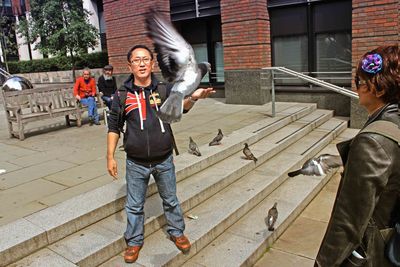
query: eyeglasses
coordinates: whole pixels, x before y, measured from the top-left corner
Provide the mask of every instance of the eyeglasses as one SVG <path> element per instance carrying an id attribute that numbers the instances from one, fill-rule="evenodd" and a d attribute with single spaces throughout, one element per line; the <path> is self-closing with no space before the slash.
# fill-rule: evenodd
<path id="1" fill-rule="evenodd" d="M 356 76 L 354 81 L 356 86 L 356 90 L 357 88 L 358 90 L 361 85 L 365 85 L 368 83 L 364 80 L 362 80 L 358 77 L 360 76 Z"/>
<path id="2" fill-rule="evenodd" d="M 137 66 L 139 66 L 141 63 L 142 61 L 145 65 L 149 65 L 151 61 L 151 58 L 143 57 L 145 58 L 136 58 L 131 61 L 131 64 L 133 64 Z"/>

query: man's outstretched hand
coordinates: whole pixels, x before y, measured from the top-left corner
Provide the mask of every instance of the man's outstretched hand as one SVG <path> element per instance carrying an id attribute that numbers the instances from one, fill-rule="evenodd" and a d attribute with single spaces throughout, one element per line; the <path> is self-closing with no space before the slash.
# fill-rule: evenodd
<path id="1" fill-rule="evenodd" d="M 191 96 L 192 100 L 203 99 L 204 99 L 217 92 L 211 87 L 208 88 L 200 88 L 193 92 Z"/>

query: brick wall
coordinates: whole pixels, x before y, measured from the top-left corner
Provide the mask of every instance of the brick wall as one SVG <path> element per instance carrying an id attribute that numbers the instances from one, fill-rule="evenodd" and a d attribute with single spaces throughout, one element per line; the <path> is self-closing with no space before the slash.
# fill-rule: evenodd
<path id="1" fill-rule="evenodd" d="M 270 24 L 266 0 L 241 1 L 231 0 L 221 0 L 221 12 L 222 34 L 224 49 L 224 66 L 225 70 L 251 69 L 258 69 L 262 67 L 271 66 Z"/>
<path id="2" fill-rule="evenodd" d="M 146 31 L 144 21 L 145 15 L 150 7 L 156 8 L 169 16 L 170 9 L 169 0 L 149 0 L 145 1 L 139 0 L 103 0 L 104 10 L 104 15 L 106 27 L 108 53 L 109 57 L 109 61 L 114 67 L 114 71 L 116 74 L 129 72 L 127 65 L 126 54 L 131 47 L 138 44 L 144 44 L 152 48 L 151 40 L 146 35 Z"/>
<path id="3" fill-rule="evenodd" d="M 353 8 L 352 19 L 352 51 L 353 73 L 356 64 L 360 58 L 364 53 L 373 49 L 381 45 L 385 45 L 399 43 L 400 39 L 400 1 L 396 0 L 353 0 L 352 3 Z"/>

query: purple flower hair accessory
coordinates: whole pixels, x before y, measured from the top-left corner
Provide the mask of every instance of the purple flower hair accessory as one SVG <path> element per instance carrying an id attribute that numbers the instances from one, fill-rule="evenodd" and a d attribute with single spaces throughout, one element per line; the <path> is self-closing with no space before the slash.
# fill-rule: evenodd
<path id="1" fill-rule="evenodd" d="M 382 68 L 383 64 L 383 60 L 381 56 L 379 54 L 375 53 L 374 54 L 370 54 L 366 55 L 362 61 L 362 65 L 361 67 L 364 71 L 368 73 L 375 74 L 379 72 Z"/>

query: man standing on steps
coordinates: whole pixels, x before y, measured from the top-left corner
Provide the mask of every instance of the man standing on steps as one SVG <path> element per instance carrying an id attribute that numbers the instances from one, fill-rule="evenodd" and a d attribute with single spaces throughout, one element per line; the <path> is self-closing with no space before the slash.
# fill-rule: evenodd
<path id="1" fill-rule="evenodd" d="M 156 112 L 164 101 L 163 97 L 168 96 L 172 86 L 168 85 L 161 85 L 153 74 L 154 62 L 153 54 L 149 48 L 143 45 L 136 45 L 130 49 L 127 55 L 128 67 L 131 72 L 130 76 L 114 96 L 108 123 L 109 129 L 107 140 L 107 167 L 109 174 L 117 180 L 117 164 L 114 158 L 115 151 L 121 130 L 126 121 L 127 125 L 124 137 L 124 148 L 127 154 L 126 171 L 127 199 L 126 199 L 127 227 L 124 235 L 127 245 L 124 258 L 127 263 L 132 263 L 136 261 L 144 240 L 144 204 L 150 175 L 154 176 L 163 205 L 164 212 L 167 223 L 167 231 L 177 248 L 183 252 L 189 252 L 191 245 L 184 233 L 185 225 L 180 204 L 176 195 L 176 179 L 172 153 L 173 147 L 173 137 L 170 125 L 159 120 L 156 116 Z M 196 101 L 201 98 L 205 98 L 216 92 L 211 88 L 198 89 L 189 97 L 184 100 L 183 108 L 186 112 L 191 109 Z"/>

